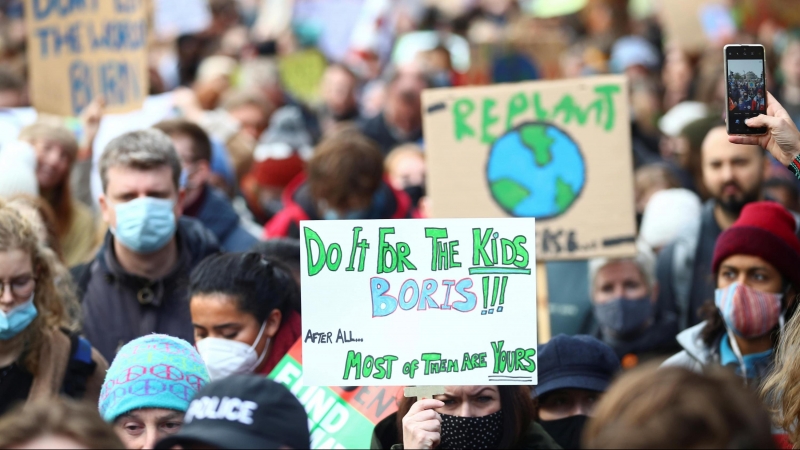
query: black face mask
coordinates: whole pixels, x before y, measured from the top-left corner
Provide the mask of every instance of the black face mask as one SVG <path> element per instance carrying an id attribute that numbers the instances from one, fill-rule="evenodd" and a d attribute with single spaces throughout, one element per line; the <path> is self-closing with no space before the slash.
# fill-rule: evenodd
<path id="1" fill-rule="evenodd" d="M 588 416 L 582 415 L 577 415 L 557 420 L 549 421 L 540 421 L 540 423 L 547 433 L 564 449 L 579 449 L 583 430 L 585 425 L 588 420 Z"/>
<path id="2" fill-rule="evenodd" d="M 425 185 L 414 185 L 412 186 L 408 186 L 404 188 L 404 190 L 410 198 L 414 207 L 418 207 L 419 202 L 421 198 L 425 196 Z"/>
<path id="3" fill-rule="evenodd" d="M 502 410 L 489 415 L 480 417 L 464 417 L 441 414 L 441 441 L 438 449 L 460 449 L 465 448 L 486 449 L 497 448 L 503 436 L 503 419 Z"/>

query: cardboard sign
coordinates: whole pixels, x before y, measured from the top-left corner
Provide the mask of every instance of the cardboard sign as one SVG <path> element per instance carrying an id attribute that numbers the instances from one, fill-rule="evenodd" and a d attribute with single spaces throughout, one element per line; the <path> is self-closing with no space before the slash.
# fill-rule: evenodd
<path id="1" fill-rule="evenodd" d="M 532 384 L 537 383 L 536 358 L 537 331 L 535 249 L 535 219 L 470 219 L 466 220 L 397 220 L 301 221 L 301 251 L 304 381 L 306 385 L 341 386 Z"/>
<path id="2" fill-rule="evenodd" d="M 667 2 L 662 2 L 659 11 L 659 15 L 664 28 L 664 34 L 666 42 L 671 45 L 675 45 L 688 52 L 699 53 L 705 50 L 710 44 L 709 38 L 703 24 L 703 10 L 710 5 L 725 3 L 721 0 L 671 0 Z"/>
<path id="3" fill-rule="evenodd" d="M 599 76 L 579 79 L 430 90 L 423 91 L 424 128 L 429 176 L 427 190 L 432 202 L 433 217 L 537 217 L 537 256 L 542 260 L 584 259 L 598 256 L 623 257 L 635 255 L 635 224 L 630 127 L 626 79 L 621 76 Z"/>
<path id="4" fill-rule="evenodd" d="M 324 387 L 308 386 L 304 384 L 301 354 L 301 340 L 298 340 L 268 377 L 285 385 L 303 404 L 308 414 L 312 449 L 348 448 L 349 449 L 370 448 L 373 431 L 376 424 L 397 410 L 397 400 L 400 391 L 400 387 L 357 387 L 344 389 L 337 387 Z"/>
<path id="5" fill-rule="evenodd" d="M 304 50 L 280 57 L 278 65 L 280 75 L 283 85 L 289 92 L 306 102 L 313 103 L 319 99 L 321 81 L 327 66 L 327 62 L 323 54 L 317 50 L 312 49 L 310 50 Z"/>
<path id="6" fill-rule="evenodd" d="M 95 97 L 102 96 L 106 101 L 106 113 L 117 113 L 139 108 L 148 93 L 147 40 L 147 25 L 144 0 L 87 0 L 75 1 L 53 0 L 25 0 L 26 22 L 31 95 L 33 104 L 37 111 L 67 116 L 77 116 Z"/>

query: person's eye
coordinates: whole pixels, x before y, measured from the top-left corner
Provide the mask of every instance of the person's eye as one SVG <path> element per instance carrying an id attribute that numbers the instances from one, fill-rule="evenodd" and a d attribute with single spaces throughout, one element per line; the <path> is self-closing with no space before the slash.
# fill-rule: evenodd
<path id="1" fill-rule="evenodd" d="M 167 422 L 162 425 L 162 427 L 165 431 L 173 433 L 179 431 L 182 426 L 182 422 L 176 422 Z"/>
<path id="2" fill-rule="evenodd" d="M 493 399 L 492 397 L 486 396 L 480 396 L 479 398 L 478 396 L 478 401 L 482 403 L 486 403 L 492 401 Z"/>
<path id="3" fill-rule="evenodd" d="M 456 403 L 455 400 L 451 399 L 444 399 L 442 400 L 441 400 L 446 406 L 450 405 L 454 405 Z"/>
<path id="4" fill-rule="evenodd" d="M 756 281 L 762 282 L 767 280 L 767 278 L 765 275 L 765 274 L 760 273 L 757 273 L 753 274 L 753 279 Z"/>
<path id="5" fill-rule="evenodd" d="M 223 338 L 230 340 L 232 340 L 236 338 L 238 336 L 239 332 L 237 330 L 236 332 L 225 334 L 223 334 Z"/>
<path id="6" fill-rule="evenodd" d="M 130 424 L 125 424 L 123 427 L 126 432 L 132 435 L 136 435 L 140 434 L 143 430 L 145 428 L 141 425 L 136 423 L 128 423 Z"/>

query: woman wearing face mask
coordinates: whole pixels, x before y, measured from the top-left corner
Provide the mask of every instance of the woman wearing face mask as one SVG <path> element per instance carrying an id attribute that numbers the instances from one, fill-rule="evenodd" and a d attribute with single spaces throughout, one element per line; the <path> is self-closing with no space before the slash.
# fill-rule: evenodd
<path id="1" fill-rule="evenodd" d="M 568 336 L 560 334 L 539 347 L 538 362 L 539 376 L 537 385 L 533 387 L 536 420 L 553 439 L 563 448 L 579 448 L 583 429 L 589 418 L 593 416 L 596 404 L 607 389 L 620 367 L 619 360 L 609 346 L 593 337 L 585 335 Z"/>
<path id="2" fill-rule="evenodd" d="M 41 246 L 32 226 L 15 210 L 0 202 L 0 415 L 16 403 L 52 398 L 60 394 L 96 402 L 99 396 L 107 363 L 88 342 L 73 332 L 76 327 L 67 311 L 78 309 L 71 299 L 59 296 L 55 287 L 52 262 L 55 258 L 45 254 L 52 251 Z"/>
<path id="3" fill-rule="evenodd" d="M 555 449 L 560 448 L 534 420 L 534 410 L 528 387 L 522 386 L 445 386 L 445 393 L 430 399 L 403 398 L 397 411 L 376 425 L 371 448 L 443 449 L 456 448 L 504 448 Z"/>
<path id="4" fill-rule="evenodd" d="M 796 224 L 793 216 L 778 203 L 756 202 L 747 205 L 733 226 L 721 234 L 716 243 L 712 266 L 717 282 L 714 307 L 706 311 L 706 321 L 679 334 L 677 339 L 684 349 L 663 364 L 668 366 L 679 365 L 700 372 L 705 365 L 716 364 L 730 367 L 752 386 L 757 386 L 772 368 L 773 350 L 786 321 L 792 317 L 796 306 L 796 286 L 800 286 L 800 242 L 795 234 Z"/>
<path id="5" fill-rule="evenodd" d="M 657 287 L 654 281 L 655 275 L 655 257 L 649 249 L 643 246 L 635 258 L 617 259 L 598 258 L 589 261 L 589 282 L 594 320 L 598 326 L 593 335 L 611 347 L 621 360 L 624 368 L 628 369 L 650 359 L 664 360 L 678 349 L 675 339 L 678 329 L 677 318 L 657 314 L 656 302 Z"/>
<path id="6" fill-rule="evenodd" d="M 256 253 L 231 253 L 209 256 L 192 273 L 190 283 L 190 305 L 197 349 L 207 365 L 212 380 L 239 373 L 268 374 L 301 335 L 300 315 L 292 310 L 298 290 L 290 271 Z"/>

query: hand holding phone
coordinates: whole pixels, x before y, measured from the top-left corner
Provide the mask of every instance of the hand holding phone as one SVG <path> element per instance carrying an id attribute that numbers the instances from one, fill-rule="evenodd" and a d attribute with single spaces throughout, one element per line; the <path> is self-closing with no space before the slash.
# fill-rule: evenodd
<path id="1" fill-rule="evenodd" d="M 767 150 L 779 161 L 784 165 L 789 166 L 800 154 L 800 133 L 785 108 L 767 91 L 767 101 L 769 105 L 765 114 L 747 119 L 748 124 L 755 128 L 767 128 L 767 133 L 760 136 L 745 136 L 737 135 L 729 136 L 729 141 L 736 144 L 753 145 L 758 145 Z"/>
<path id="2" fill-rule="evenodd" d="M 765 54 L 763 45 L 726 45 L 723 50 L 726 77 L 727 103 L 726 113 L 727 131 L 729 135 L 762 135 L 767 132 L 767 128 L 762 126 L 756 127 L 751 127 L 746 124 L 747 119 L 766 113 L 767 109 L 767 94 L 765 82 Z"/>

